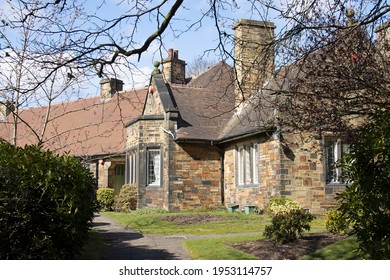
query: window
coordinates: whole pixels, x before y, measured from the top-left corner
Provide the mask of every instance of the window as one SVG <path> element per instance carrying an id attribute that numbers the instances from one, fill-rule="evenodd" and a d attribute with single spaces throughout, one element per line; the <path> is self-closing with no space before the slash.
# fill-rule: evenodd
<path id="1" fill-rule="evenodd" d="M 137 164 L 136 159 L 136 155 L 135 151 L 131 151 L 133 152 L 128 152 L 127 157 L 127 171 L 128 171 L 127 175 L 126 182 L 130 184 L 134 184 L 137 182 L 136 179 L 136 170 Z"/>
<path id="2" fill-rule="evenodd" d="M 343 142 L 339 139 L 327 139 L 325 142 L 325 157 L 326 179 L 326 184 L 332 184 L 343 183 L 342 174 L 342 169 L 336 166 L 336 163 L 341 160 L 342 156 L 349 151 L 349 145 Z"/>
<path id="3" fill-rule="evenodd" d="M 259 178 L 258 163 L 259 159 L 258 150 L 258 144 L 253 144 L 255 145 L 250 145 L 238 147 L 237 152 L 236 164 L 237 180 L 237 184 L 240 186 L 247 186 L 257 184 L 259 183 Z"/>
<path id="4" fill-rule="evenodd" d="M 159 149 L 149 149 L 147 153 L 147 184 L 150 186 L 160 186 L 161 176 L 161 154 Z"/>
<path id="5" fill-rule="evenodd" d="M 258 164 L 259 160 L 259 154 L 258 149 L 259 149 L 257 144 L 256 143 L 253 147 L 252 151 L 253 155 L 252 154 L 253 160 L 253 166 L 252 164 L 253 172 L 253 182 L 254 184 L 258 184 L 259 182 L 259 168 Z"/>

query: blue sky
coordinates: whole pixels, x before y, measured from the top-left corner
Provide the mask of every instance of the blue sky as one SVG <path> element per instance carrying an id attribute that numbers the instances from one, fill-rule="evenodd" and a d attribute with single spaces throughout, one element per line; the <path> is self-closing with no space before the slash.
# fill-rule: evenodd
<path id="1" fill-rule="evenodd" d="M 189 31 L 185 31 L 189 26 L 201 18 L 203 13 L 210 8 L 209 1 L 205 0 L 191 1 L 184 1 L 184 7 L 180 7 L 172 22 L 175 29 L 174 31 L 168 27 L 163 36 L 164 48 L 172 48 L 179 51 L 179 58 L 190 64 L 194 59 L 204 54 L 204 50 L 213 49 L 218 45 L 218 34 L 215 26 L 215 22 L 214 18 L 208 17 L 203 18 L 201 25 L 195 25 Z M 232 10 L 227 6 L 221 12 L 225 18 L 219 17 L 219 22 L 224 31 L 229 34 L 233 34 L 232 25 L 240 18 L 251 18 L 259 20 L 267 20 L 275 22 L 277 26 L 281 27 L 285 23 L 278 21 L 272 13 L 268 18 L 261 18 L 254 16 L 247 0 L 236 0 L 237 7 Z M 156 60 L 167 57 L 166 49 L 159 52 L 159 44 L 157 41 L 152 44 L 150 49 L 142 55 L 141 60 L 138 62 L 136 57 L 129 59 L 140 68 L 145 75 L 138 75 L 134 78 L 138 86 L 147 83 L 151 72 L 153 68 L 152 63 Z M 105 5 L 105 8 L 101 8 L 97 11 L 97 15 L 105 19 L 114 18 L 122 13 L 130 6 L 125 2 L 118 6 L 118 1 L 108 0 Z M 154 31 L 156 26 L 155 21 L 143 18 L 140 23 L 136 39 L 141 42 Z M 100 1 L 86 1 L 86 7 L 93 11 L 100 5 Z M 126 77 L 126 73 L 118 73 L 119 78 L 123 79 L 126 85 L 131 86 L 132 82 L 130 77 Z M 205 59 L 216 61 L 220 60 L 218 54 L 208 53 Z M 126 26 L 121 26 L 121 32 L 127 32 Z M 167 7 L 169 9 L 174 1 L 169 1 Z M 181 35 L 176 39 L 174 35 Z M 228 50 L 233 46 L 227 46 Z M 162 8 L 163 12 L 167 10 Z"/>
<path id="2" fill-rule="evenodd" d="M 190 64 L 196 58 L 203 54 L 205 50 L 215 48 L 218 43 L 216 40 L 218 35 L 215 25 L 215 20 L 211 17 L 207 17 L 203 18 L 201 26 L 194 26 L 188 31 L 182 33 L 178 38 L 174 38 L 174 35 L 186 30 L 189 26 L 201 18 L 202 14 L 210 8 L 209 0 L 184 0 L 184 7 L 180 7 L 172 22 L 175 30 L 168 28 L 163 36 L 164 46 L 166 49 L 171 48 L 179 50 L 179 58 Z M 161 49 L 157 40 L 151 45 L 150 49 L 143 54 L 140 61 L 135 56 L 128 60 L 142 71 L 132 76 L 130 74 L 131 71 L 119 64 L 115 66 L 118 77 L 124 81 L 126 89 L 134 86 L 139 87 L 147 84 L 153 69 L 153 61 L 168 57 L 165 49 Z M 260 18 L 259 14 L 266 14 L 265 10 L 260 11 L 255 11 L 247 0 L 235 0 L 237 6 L 231 10 L 226 4 L 224 9 L 219 12 L 224 16 L 218 18 L 220 26 L 226 33 L 233 34 L 232 26 L 239 18 L 249 18 L 259 20 L 265 20 L 274 22 L 277 28 L 275 29 L 276 35 L 287 22 L 278 19 L 276 13 L 269 13 L 265 18 Z M 79 0 L 78 5 L 86 10 L 90 13 L 94 13 L 102 19 L 113 19 L 125 13 L 136 13 L 128 10 L 133 5 L 133 1 L 129 1 L 107 0 Z M 138 27 L 135 38 L 140 43 L 144 41 L 150 34 L 156 30 L 157 23 L 154 18 L 143 17 Z M 96 76 L 91 78 L 86 86 L 86 94 L 94 96 L 99 93 L 99 78 Z M 120 34 L 127 35 L 131 30 L 132 21 L 117 27 L 112 35 L 119 37 Z M 210 53 L 206 59 L 217 61 L 220 59 L 219 55 Z M 162 2 L 158 0 L 139 0 L 139 2 L 151 3 L 153 4 Z M 161 9 L 164 14 L 174 1 L 170 0 L 166 7 Z M 289 0 L 277 0 L 272 3 L 284 3 L 289 2 Z M 6 6 L 5 0 L 0 0 L 0 7 Z M 353 4 L 355 0 L 346 0 L 347 4 L 349 3 Z M 233 46 L 227 46 L 228 51 Z M 129 65 L 128 62 L 121 61 L 125 64 Z M 134 70 L 134 66 L 130 67 Z M 87 25 L 92 23 L 87 22 Z M 125 44 L 126 40 L 122 43 Z"/>

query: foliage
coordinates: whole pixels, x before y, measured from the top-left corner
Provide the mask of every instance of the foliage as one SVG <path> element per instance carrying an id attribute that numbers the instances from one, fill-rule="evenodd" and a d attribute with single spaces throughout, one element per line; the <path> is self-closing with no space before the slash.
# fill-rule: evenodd
<path id="1" fill-rule="evenodd" d="M 129 212 L 132 210 L 136 210 L 137 206 L 137 198 L 138 194 L 137 189 L 137 185 L 135 184 L 126 184 L 121 187 L 121 189 L 119 195 L 117 196 L 116 203 L 116 209 L 119 209 L 125 212 Z"/>
<path id="2" fill-rule="evenodd" d="M 115 196 L 114 189 L 108 188 L 101 188 L 97 190 L 97 200 L 99 205 L 99 209 L 103 211 L 112 211 L 115 201 Z"/>
<path id="3" fill-rule="evenodd" d="M 326 212 L 326 229 L 330 232 L 335 234 L 339 234 L 343 235 L 348 234 L 350 226 L 350 224 L 348 220 L 340 210 L 336 209 L 331 209 Z"/>
<path id="4" fill-rule="evenodd" d="M 367 254 L 373 259 L 390 259 L 390 109 L 382 109 L 373 116 L 372 121 L 365 126 L 356 138 L 356 140 L 351 146 L 350 153 L 346 156 L 342 165 L 347 180 L 350 184 L 340 196 L 340 203 L 339 210 L 353 223 L 351 234 L 356 235 L 359 242 L 359 250 Z"/>
<path id="5" fill-rule="evenodd" d="M 299 203 L 291 199 L 285 198 L 272 198 L 268 206 L 268 211 L 272 217 L 271 225 L 265 226 L 264 236 L 271 238 L 275 238 L 276 242 L 287 243 L 295 240 L 300 237 L 304 230 L 310 230 L 310 223 L 314 220 L 314 216 L 309 213 L 301 207 Z"/>
<path id="6" fill-rule="evenodd" d="M 303 209 L 293 209 L 292 211 L 275 214 L 272 218 L 272 224 L 265 227 L 264 235 L 268 238 L 275 238 L 276 242 L 281 243 L 286 243 L 291 242 L 295 240 L 301 236 L 304 230 L 310 231 L 310 223 L 315 217 Z"/>
<path id="7" fill-rule="evenodd" d="M 300 204 L 297 202 L 291 199 L 287 198 L 272 198 L 269 203 L 267 209 L 267 210 L 271 215 L 275 215 L 281 213 L 287 213 L 293 210 L 296 210 L 301 208 Z"/>
<path id="8" fill-rule="evenodd" d="M 45 151 L 37 146 L 27 146 L 23 148 L 18 148 L 0 140 L 0 259 L 70 259 L 79 251 L 86 242 L 96 206 L 95 180 L 88 170 L 82 166 L 78 158 L 68 156 L 58 156 L 49 151 Z"/>

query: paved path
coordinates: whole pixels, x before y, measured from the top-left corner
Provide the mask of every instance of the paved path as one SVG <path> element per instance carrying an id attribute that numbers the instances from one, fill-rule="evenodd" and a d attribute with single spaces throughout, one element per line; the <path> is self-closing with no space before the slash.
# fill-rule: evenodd
<path id="1" fill-rule="evenodd" d="M 187 237 L 181 236 L 168 236 L 149 234 L 143 234 L 139 232 L 123 226 L 112 219 L 102 214 L 97 214 L 94 219 L 93 226 L 95 230 L 102 234 L 106 242 L 105 259 L 110 260 L 187 260 L 191 259 L 185 248 L 181 244 L 185 239 Z"/>
<path id="2" fill-rule="evenodd" d="M 96 214 L 94 219 L 93 226 L 94 229 L 102 234 L 106 242 L 105 259 L 110 260 L 190 260 L 191 258 L 187 251 L 181 244 L 184 240 L 207 238 L 215 238 L 233 236 L 255 234 L 260 234 L 257 232 L 252 232 L 225 234 L 201 235 L 168 235 L 166 236 L 158 234 L 143 234 L 137 231 L 124 226 L 112 219 L 102 214 Z"/>

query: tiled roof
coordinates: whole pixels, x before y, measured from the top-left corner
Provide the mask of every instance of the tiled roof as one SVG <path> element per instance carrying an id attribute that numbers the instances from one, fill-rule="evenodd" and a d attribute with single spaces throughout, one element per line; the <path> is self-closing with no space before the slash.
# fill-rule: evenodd
<path id="1" fill-rule="evenodd" d="M 244 137 L 253 133 L 257 133 L 274 129 L 274 124 L 273 111 L 271 103 L 259 106 L 259 102 L 264 102 L 260 95 L 263 94 L 268 96 L 272 99 L 271 94 L 275 90 L 268 89 L 258 93 L 242 107 L 238 111 L 235 107 L 234 92 L 234 70 L 224 62 L 220 62 L 190 82 L 187 86 L 179 85 L 171 85 L 171 91 L 180 112 L 181 120 L 178 124 L 177 139 L 179 141 L 199 140 L 224 141 L 239 137 Z M 271 88 L 280 88 L 275 79 L 272 83 Z"/>
<path id="2" fill-rule="evenodd" d="M 50 108 L 49 121 L 44 135 L 43 142 L 43 146 L 58 153 L 68 153 L 79 156 L 91 156 L 115 154 L 123 152 L 126 140 L 126 135 L 124 125 L 127 121 L 141 113 L 146 94 L 146 88 L 132 91 L 124 91 L 117 93 L 109 100 L 101 101 L 99 97 L 82 99 L 54 104 Z M 36 144 L 38 137 L 34 135 L 33 130 L 39 135 L 42 131 L 42 127 L 48 107 L 36 107 L 24 110 L 20 112 L 20 118 L 26 123 L 20 122 L 18 125 L 18 135 L 17 142 L 18 146 L 23 146 L 27 144 Z M 13 129 L 11 124 L 4 121 L 0 123 L 0 137 L 11 142 Z M 11 120 L 11 116 L 8 116 L 7 120 Z"/>
<path id="3" fill-rule="evenodd" d="M 198 140 L 217 140 L 221 132 L 224 128 L 227 122 L 233 114 L 234 106 L 234 88 L 233 69 L 224 62 L 221 62 L 208 69 L 205 73 L 194 79 L 187 85 L 170 85 L 171 90 L 174 101 L 180 113 L 180 119 L 178 123 L 178 128 L 176 136 L 179 141 Z"/>

